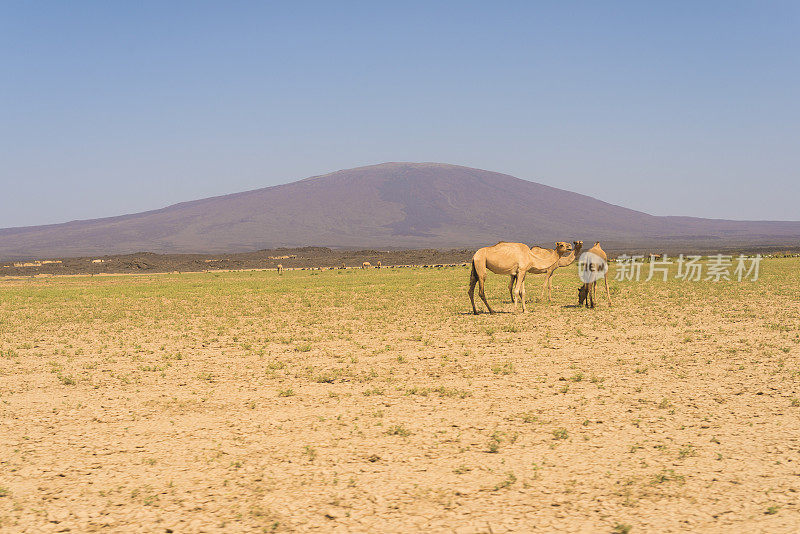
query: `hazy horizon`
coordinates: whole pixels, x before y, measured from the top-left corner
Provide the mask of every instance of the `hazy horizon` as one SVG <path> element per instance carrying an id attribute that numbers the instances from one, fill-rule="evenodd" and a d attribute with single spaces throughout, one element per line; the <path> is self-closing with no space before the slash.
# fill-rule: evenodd
<path id="1" fill-rule="evenodd" d="M 0 41 L 7 82 L 0 88 L 3 118 L 0 128 L 1 185 L 8 194 L 0 195 L 0 228 L 49 224 L 147 211 L 182 202 L 287 183 L 340 170 L 392 161 L 435 162 L 485 169 L 571 191 L 650 214 L 746 220 L 800 220 L 794 201 L 800 194 L 800 105 L 795 98 L 800 89 L 800 6 L 791 2 L 643 5 L 635 3 L 548 5 L 513 3 L 496 6 L 457 3 L 384 5 L 309 3 L 277 6 L 242 2 L 120 5 L 89 2 L 67 4 L 47 3 L 0 5 Z"/>

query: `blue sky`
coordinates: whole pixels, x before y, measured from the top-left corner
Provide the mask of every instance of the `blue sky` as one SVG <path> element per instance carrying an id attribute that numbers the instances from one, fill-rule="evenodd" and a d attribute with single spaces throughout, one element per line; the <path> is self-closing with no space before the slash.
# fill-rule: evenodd
<path id="1" fill-rule="evenodd" d="M 800 220 L 800 2 L 275 2 L 8 2 L 0 3 L 0 227 L 43 224 L 137 212 L 187 200 L 274 185 L 340 169 L 388 161 L 436 161 L 484 168 L 594 196 L 603 200 L 660 215 L 687 215 L 742 219 Z"/>

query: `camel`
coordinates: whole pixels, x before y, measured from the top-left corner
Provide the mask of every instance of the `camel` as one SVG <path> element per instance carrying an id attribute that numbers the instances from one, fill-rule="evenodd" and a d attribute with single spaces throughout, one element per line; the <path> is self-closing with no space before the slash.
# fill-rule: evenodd
<path id="1" fill-rule="evenodd" d="M 555 270 L 560 267 L 566 267 L 573 263 L 579 256 L 583 245 L 583 241 L 574 241 L 572 251 L 568 254 L 560 257 L 557 263 L 554 264 L 547 270 L 545 282 L 542 289 L 541 299 L 544 300 L 545 292 L 547 293 L 547 301 L 551 302 L 551 279 Z M 512 301 L 514 296 L 513 291 L 514 284 L 516 283 L 516 277 L 512 274 L 509 284 L 509 291 L 511 295 Z M 543 253 L 546 251 L 553 252 L 552 249 L 546 249 L 539 247 L 530 247 L 533 249 L 537 249 Z"/>
<path id="2" fill-rule="evenodd" d="M 382 265 L 381 261 L 378 261 L 376 265 L 376 268 L 380 269 Z"/>
<path id="3" fill-rule="evenodd" d="M 362 263 L 362 269 L 367 269 L 371 267 L 371 266 L 370 262 L 366 262 L 366 261 Z"/>
<path id="4" fill-rule="evenodd" d="M 573 250 L 567 255 L 560 257 L 559 261 L 550 268 L 546 276 L 546 283 L 542 290 L 542 299 L 544 299 L 545 291 L 546 286 L 547 297 L 547 301 L 551 302 L 551 280 L 554 272 L 557 268 L 568 266 L 574 262 L 577 257 L 578 259 L 583 245 L 583 241 L 573 241 Z"/>
<path id="5" fill-rule="evenodd" d="M 516 311 L 519 300 L 522 300 L 523 312 L 527 312 L 525 298 L 524 279 L 527 272 L 538 273 L 544 273 L 563 256 L 571 250 L 571 244 L 557 241 L 555 250 L 537 248 L 532 249 L 522 243 L 500 242 L 493 246 L 481 248 L 473 255 L 468 294 L 470 298 L 474 314 L 478 314 L 474 299 L 474 289 L 477 282 L 479 286 L 479 295 L 490 313 L 494 313 L 485 297 L 484 284 L 487 270 L 491 271 L 496 274 L 511 275 L 515 277 L 515 285 L 512 297 Z"/>
<path id="6" fill-rule="evenodd" d="M 282 264 L 278 264 L 277 267 L 277 271 L 280 276 L 281 272 L 282 274 L 283 268 Z"/>
<path id="7" fill-rule="evenodd" d="M 588 308 L 595 308 L 595 297 L 597 280 L 588 283 L 584 283 L 578 292 L 579 300 L 579 306 L 584 305 Z M 605 283 L 605 287 L 610 308 L 612 304 L 608 283 L 608 278 L 607 265 L 608 259 L 606 254 L 602 249 L 599 242 L 595 242 L 594 246 L 586 254 L 593 254 L 605 261 L 605 267 L 606 271 L 603 277 Z M 586 268 L 591 271 L 599 271 L 604 267 L 598 264 L 600 262 L 592 261 L 592 256 L 588 256 L 588 264 Z"/>

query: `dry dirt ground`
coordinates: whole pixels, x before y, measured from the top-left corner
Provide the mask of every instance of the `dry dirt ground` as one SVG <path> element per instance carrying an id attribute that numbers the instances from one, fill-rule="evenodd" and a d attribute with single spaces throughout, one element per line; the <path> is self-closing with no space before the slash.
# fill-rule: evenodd
<path id="1" fill-rule="evenodd" d="M 7 532 L 531 532 L 797 532 L 800 527 L 800 259 L 765 259 L 758 282 L 612 282 L 613 309 L 601 295 L 594 311 L 575 307 L 578 282 L 575 266 L 557 271 L 551 305 L 534 301 L 543 279 L 528 276 L 530 313 L 513 314 L 504 278 L 489 275 L 488 298 L 504 313 L 469 315 L 466 268 L 214 273 L 0 280 L 0 530 Z"/>

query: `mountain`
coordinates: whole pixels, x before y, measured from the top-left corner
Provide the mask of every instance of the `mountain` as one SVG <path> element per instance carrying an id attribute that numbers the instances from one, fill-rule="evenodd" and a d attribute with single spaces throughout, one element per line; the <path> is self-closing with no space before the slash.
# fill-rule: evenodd
<path id="1" fill-rule="evenodd" d="M 484 246 L 502 240 L 520 241 L 530 244 L 579 239 L 589 242 L 599 240 L 622 248 L 647 247 L 664 250 L 682 245 L 705 250 L 745 246 L 797 246 L 800 242 L 800 222 L 734 221 L 681 217 L 659 217 L 609 204 L 587 196 L 485 170 L 435 163 L 387 163 L 331 173 L 277 186 L 177 204 L 162 209 L 123 216 L 32 227 L 0 229 L 0 259 L 100 255 L 146 251 L 162 253 L 214 253 L 256 250 L 265 248 L 306 246 L 390 248 L 444 248 Z"/>

